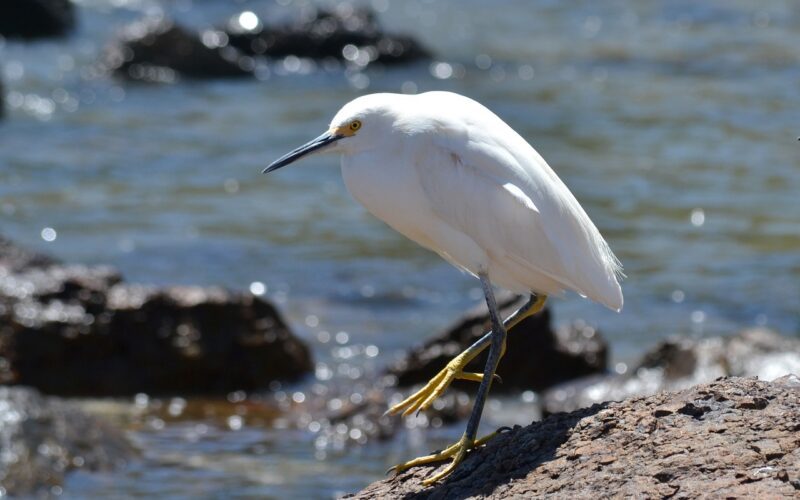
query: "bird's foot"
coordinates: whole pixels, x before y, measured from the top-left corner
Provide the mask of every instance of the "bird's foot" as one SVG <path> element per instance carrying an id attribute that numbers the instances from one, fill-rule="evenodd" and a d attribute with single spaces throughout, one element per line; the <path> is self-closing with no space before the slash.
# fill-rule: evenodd
<path id="1" fill-rule="evenodd" d="M 449 465 L 441 471 L 433 476 L 423 481 L 423 486 L 429 486 L 437 482 L 450 475 L 463 460 L 469 450 L 482 446 L 497 434 L 497 431 L 477 440 L 468 438 L 465 433 L 458 442 L 439 452 L 417 458 L 407 462 L 392 467 L 388 472 L 394 471 L 395 475 L 416 466 L 432 463 L 448 459 L 452 459 Z"/>
<path id="2" fill-rule="evenodd" d="M 402 412 L 404 417 L 416 412 L 418 413 L 426 409 L 438 398 L 443 394 L 453 381 L 457 379 L 474 381 L 480 383 L 483 379 L 483 374 L 477 373 L 464 372 L 463 368 L 472 360 L 461 354 L 449 362 L 447 366 L 431 379 L 422 388 L 399 403 L 391 407 L 386 411 L 385 415 L 395 415 Z M 494 381 L 503 382 L 498 375 L 494 375 Z"/>

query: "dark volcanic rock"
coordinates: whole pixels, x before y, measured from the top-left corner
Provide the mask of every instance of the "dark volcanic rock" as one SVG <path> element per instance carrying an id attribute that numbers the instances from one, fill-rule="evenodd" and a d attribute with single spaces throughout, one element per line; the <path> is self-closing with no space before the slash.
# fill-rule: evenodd
<path id="1" fill-rule="evenodd" d="M 143 81 L 167 83 L 175 81 L 179 76 L 199 79 L 210 78 L 252 76 L 253 66 L 252 59 L 244 56 L 234 48 L 203 39 L 199 34 L 187 30 L 170 21 L 155 20 L 136 22 L 126 29 L 122 40 L 107 49 L 105 56 L 105 64 L 119 76 L 130 79 Z"/>
<path id="2" fill-rule="evenodd" d="M 542 390 L 560 382 L 605 371 L 607 359 L 607 345 L 598 332 L 582 323 L 575 323 L 568 327 L 556 330 L 551 329 L 551 312 L 547 308 L 539 314 L 526 319 L 509 332 L 507 352 L 497 368 L 503 384 L 493 384 L 493 392 L 520 389 Z M 484 303 L 466 314 L 453 325 L 412 351 L 388 371 L 397 378 L 398 386 L 408 386 L 426 382 L 442 369 L 454 357 L 482 336 L 490 328 L 487 308 Z M 500 296 L 498 302 L 505 317 L 526 301 L 510 295 Z M 476 371 L 482 372 L 488 349 L 469 365 Z M 458 381 L 460 387 L 470 387 L 469 383 Z"/>
<path id="3" fill-rule="evenodd" d="M 18 495 L 46 494 L 51 487 L 61 485 L 67 472 L 77 469 L 96 471 L 110 470 L 125 463 L 127 459 L 135 455 L 135 451 L 120 431 L 102 421 L 58 400 L 42 397 L 33 389 L 18 387 L 0 387 L 0 484 L 5 494 Z"/>
<path id="4" fill-rule="evenodd" d="M 783 337 L 769 330 L 757 328 L 745 330 L 733 337 L 717 337 L 699 340 L 676 337 L 662 342 L 643 356 L 642 360 L 626 375 L 604 375 L 568 382 L 553 388 L 543 395 L 543 407 L 545 414 L 577 409 L 601 402 L 651 394 L 665 390 L 679 390 L 723 376 L 757 376 L 762 379 L 771 380 L 788 373 L 800 373 L 800 340 Z"/>
<path id="5" fill-rule="evenodd" d="M 800 486 L 800 380 L 793 375 L 770 383 L 746 378 L 728 378 L 678 392 L 597 405 L 570 413 L 557 414 L 523 428 L 518 427 L 497 437 L 481 449 L 471 452 L 448 480 L 431 487 L 422 486 L 421 481 L 435 473 L 437 466 L 417 467 L 395 477 L 374 483 L 351 498 L 498 498 L 754 498 L 797 498 Z"/>
<path id="6" fill-rule="evenodd" d="M 373 62 L 384 64 L 400 64 L 431 58 L 430 52 L 410 36 L 384 33 L 378 23 L 374 12 L 368 9 L 345 6 L 334 11 L 314 10 L 308 15 L 292 24 L 284 26 L 269 26 L 259 20 L 254 26 L 242 26 L 242 15 L 233 16 L 226 31 L 231 45 L 250 55 L 278 58 L 292 55 L 299 57 L 320 60 L 328 58 L 349 61 L 359 66 L 364 66 Z"/>
<path id="7" fill-rule="evenodd" d="M 29 39 L 64 36 L 74 28 L 75 22 L 75 16 L 72 3 L 68 0 L 5 0 L 0 3 L 0 35 L 10 38 L 20 38 Z"/>
<path id="8" fill-rule="evenodd" d="M 0 383 L 32 385 L 46 393 L 62 395 L 125 395 L 140 392 L 155 394 L 192 394 L 215 393 L 262 388 L 274 380 L 294 380 L 311 371 L 313 366 L 307 346 L 292 334 L 274 307 L 262 299 L 248 294 L 233 293 L 219 288 L 179 287 L 160 289 L 124 284 L 116 271 L 111 268 L 61 265 L 46 257 L 24 251 L 5 241 L 0 241 Z"/>

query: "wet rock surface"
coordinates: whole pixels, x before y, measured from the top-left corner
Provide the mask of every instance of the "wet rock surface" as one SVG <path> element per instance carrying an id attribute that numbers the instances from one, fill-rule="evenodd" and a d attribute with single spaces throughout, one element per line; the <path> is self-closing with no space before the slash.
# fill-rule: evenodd
<path id="1" fill-rule="evenodd" d="M 570 413 L 557 414 L 523 428 L 517 427 L 499 436 L 482 448 L 471 452 L 451 477 L 439 484 L 426 488 L 420 483 L 442 466 L 419 466 L 395 477 L 374 483 L 350 498 L 529 498 L 549 496 L 568 498 L 694 498 L 699 497 L 730 498 L 797 498 L 800 487 L 800 380 L 795 376 L 787 376 L 772 382 L 743 378 L 726 378 L 680 391 L 630 399 L 617 403 L 604 403 Z"/>
<path id="2" fill-rule="evenodd" d="M 43 397 L 33 389 L 21 387 L 0 387 L 0 482 L 0 486 L 8 495 L 41 495 L 57 492 L 67 473 L 72 470 L 107 471 L 124 464 L 137 453 L 121 432 L 97 418 L 90 416 L 68 404 L 55 399 Z"/>
<path id="3" fill-rule="evenodd" d="M 281 26 L 270 26 L 250 13 L 235 15 L 225 29 L 231 45 L 248 55 L 278 58 L 293 56 L 317 60 L 332 59 L 348 61 L 358 66 L 365 66 L 374 62 L 388 65 L 405 63 L 431 58 L 430 52 L 410 36 L 384 33 L 378 22 L 376 14 L 368 9 L 343 5 L 334 10 L 319 9 L 307 12 L 293 23 Z"/>
<path id="4" fill-rule="evenodd" d="M 295 380 L 314 369 L 308 347 L 292 334 L 274 307 L 260 298 L 212 287 L 180 287 L 158 288 L 126 284 L 114 269 L 102 266 L 92 267 L 60 264 L 48 257 L 25 251 L 4 240 L 0 240 L 0 383 L 31 385 L 49 394 L 98 396 L 131 394 L 142 392 L 153 394 L 205 394 L 264 388 L 273 380 Z"/>
<path id="5" fill-rule="evenodd" d="M 159 20 L 138 21 L 125 29 L 121 40 L 106 50 L 105 63 L 116 75 L 127 79 L 158 83 L 170 83 L 181 77 L 202 79 L 209 78 L 252 76 L 252 62 L 232 47 L 213 43 L 209 40 L 204 41 L 201 34 L 190 31 L 168 20 Z"/>
<path id="6" fill-rule="evenodd" d="M 547 308 L 540 313 L 524 320 L 509 332 L 507 351 L 497 370 L 503 382 L 492 386 L 493 393 L 513 390 L 528 389 L 539 391 L 564 381 L 606 371 L 608 351 L 606 343 L 599 332 L 579 321 L 561 329 L 554 329 L 551 324 L 551 312 Z M 446 364 L 490 329 L 487 307 L 483 304 L 466 314 L 442 332 L 415 349 L 389 369 L 389 373 L 397 378 L 397 384 L 402 387 L 425 383 L 443 368 Z M 498 303 L 505 318 L 524 303 L 526 299 L 504 294 L 498 297 Z M 488 349 L 469 364 L 475 371 L 482 372 L 488 353 Z M 458 381 L 453 386 L 474 389 L 468 382 Z"/>
<path id="7" fill-rule="evenodd" d="M 75 16 L 73 4 L 70 0 L 27 0 L 21 1 L 7 0 L 0 3 L 0 35 L 9 38 L 34 39 L 38 38 L 59 37 L 68 34 L 75 26 Z"/>
<path id="8" fill-rule="evenodd" d="M 604 401 L 620 400 L 632 396 L 653 394 L 665 390 L 679 390 L 723 376 L 756 376 L 765 380 L 771 380 L 789 373 L 800 373 L 800 340 L 783 336 L 763 328 L 746 329 L 732 337 L 716 337 L 699 340 L 677 337 L 663 341 L 642 357 L 638 364 L 625 375 L 600 375 L 577 380 L 554 387 L 543 394 L 543 410 L 545 414 L 573 410 Z"/>

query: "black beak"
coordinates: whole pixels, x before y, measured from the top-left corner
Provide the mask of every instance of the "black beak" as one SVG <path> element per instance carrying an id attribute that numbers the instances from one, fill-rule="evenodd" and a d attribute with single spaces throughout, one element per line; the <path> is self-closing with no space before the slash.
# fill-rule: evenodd
<path id="1" fill-rule="evenodd" d="M 335 135 L 330 132 L 326 132 L 309 142 L 297 148 L 276 160 L 261 172 L 268 173 L 290 164 L 309 154 L 320 150 L 332 144 L 336 141 L 344 137 L 343 135 Z"/>

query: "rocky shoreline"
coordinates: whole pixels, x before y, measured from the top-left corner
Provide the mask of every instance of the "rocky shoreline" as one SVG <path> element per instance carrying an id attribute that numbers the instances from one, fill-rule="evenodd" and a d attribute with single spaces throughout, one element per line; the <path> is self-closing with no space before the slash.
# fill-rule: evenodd
<path id="1" fill-rule="evenodd" d="M 484 447 L 472 452 L 452 475 L 442 483 L 426 488 L 420 483 L 435 472 L 436 466 L 417 467 L 395 477 L 376 482 L 349 499 L 386 498 L 420 499 L 469 498 L 532 498 L 546 496 L 566 498 L 693 498 L 710 496 L 716 498 L 798 498 L 800 487 L 800 380 L 795 376 L 787 376 L 772 382 L 743 378 L 726 378 L 673 393 L 667 392 L 652 396 L 631 398 L 617 403 L 602 403 L 569 413 L 558 413 L 526 427 L 517 427 L 498 436 Z"/>
<path id="2" fill-rule="evenodd" d="M 486 305 L 478 306 L 383 370 L 383 375 L 343 387 L 316 380 L 304 401 L 270 399 L 282 382 L 300 380 L 315 371 L 311 347 L 294 335 L 275 307 L 260 297 L 213 287 L 156 287 L 128 284 L 112 267 L 65 264 L 49 256 L 25 250 L 0 237 L 0 374 L 8 410 L 0 414 L 8 448 L 34 450 L 26 444 L 47 435 L 74 437 L 59 417 L 47 418 L 34 425 L 10 426 L 12 415 L 23 414 L 23 422 L 43 412 L 16 409 L 15 405 L 28 402 L 60 415 L 69 412 L 71 422 L 88 422 L 104 432 L 81 449 L 99 460 L 71 459 L 78 467 L 36 458 L 36 449 L 0 471 L 0 485 L 8 492 L 33 492 L 59 485 L 70 469 L 107 470 L 137 455 L 122 431 L 62 402 L 47 395 L 97 397 L 143 394 L 156 397 L 154 406 L 146 405 L 144 412 L 164 412 L 158 396 L 177 397 L 184 419 L 201 414 L 223 422 L 232 417 L 268 427 L 277 418 L 290 427 L 309 430 L 334 447 L 361 446 L 372 440 L 392 440 L 408 423 L 401 418 L 382 415 L 389 404 L 428 379 L 488 328 Z M 601 333 L 579 321 L 555 329 L 551 311 L 547 309 L 511 330 L 510 342 L 515 346 L 504 359 L 496 392 L 540 394 L 529 402 L 552 416 L 531 428 L 513 430 L 516 442 L 527 442 L 521 436 L 558 432 L 565 437 L 586 427 L 580 420 L 606 414 L 606 421 L 662 422 L 644 418 L 653 405 L 666 405 L 665 391 L 675 391 L 684 408 L 701 408 L 696 391 L 768 391 L 780 386 L 794 388 L 768 397 L 797 418 L 796 400 L 796 379 L 784 379 L 775 386 L 747 379 L 725 379 L 713 390 L 701 385 L 721 376 L 759 376 L 767 381 L 785 373 L 800 373 L 800 341 L 762 329 L 746 330 L 732 337 L 693 340 L 675 337 L 656 345 L 624 376 L 608 370 L 608 347 Z M 361 495 L 488 493 L 466 479 L 448 481 L 442 489 L 422 490 L 416 486 L 425 473 L 418 470 L 368 488 Z M 415 426 L 424 428 L 459 423 L 469 414 L 472 385 L 456 384 Z M 504 466 L 511 458 L 498 455 L 487 465 L 500 492 L 518 483 L 519 466 Z M 601 465 L 625 462 L 631 443 L 624 442 L 618 451 L 595 459 Z M 580 495 L 591 493 L 569 490 L 568 482 L 552 483 L 557 477 L 572 477 L 560 470 L 547 486 Z M 520 298 L 502 294 L 499 301 L 505 313 L 518 306 Z M 571 441 L 547 446 L 570 454 Z M 55 467 L 53 474 L 24 465 L 27 459 L 40 468 Z M 668 486 L 656 485 L 641 494 L 660 493 Z M 587 437 L 580 446 L 603 448 Z M 68 442 L 58 445 L 61 454 L 70 454 Z M 789 484 L 797 478 L 793 469 L 786 469 Z M 688 421 L 674 420 L 675 433 Z M 537 495 L 546 491 L 529 485 Z M 692 414 L 678 409 L 669 414 Z M 729 432 L 748 432 L 749 427 Z"/>

